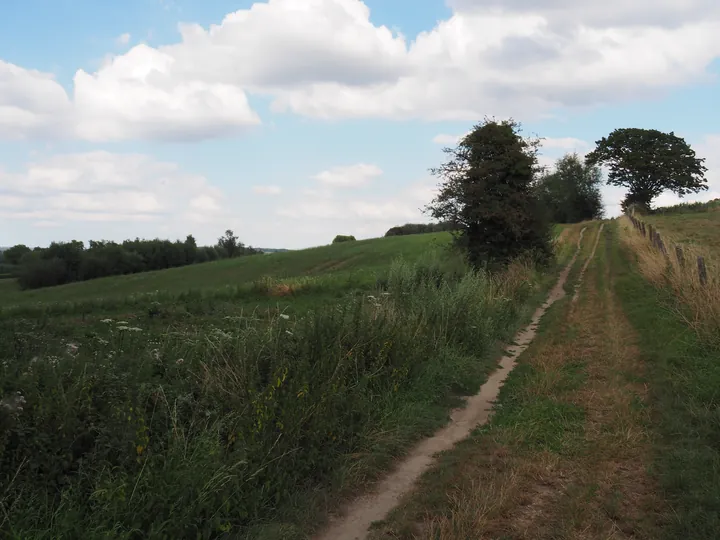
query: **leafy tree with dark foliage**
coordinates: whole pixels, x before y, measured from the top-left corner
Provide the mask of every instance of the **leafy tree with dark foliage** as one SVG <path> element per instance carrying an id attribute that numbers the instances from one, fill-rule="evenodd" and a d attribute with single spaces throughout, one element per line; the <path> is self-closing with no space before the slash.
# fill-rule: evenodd
<path id="1" fill-rule="evenodd" d="M 598 166 L 585 165 L 576 153 L 565 155 L 556 162 L 554 171 L 541 177 L 536 186 L 539 199 L 546 209 L 549 219 L 556 223 L 575 223 L 586 220 L 601 219 L 604 212 L 600 190 L 600 186 L 602 182 L 602 173 Z"/>
<path id="2" fill-rule="evenodd" d="M 385 237 L 408 235 L 452 231 L 454 227 L 449 223 L 439 222 L 441 223 L 417 224 L 413 224 L 409 223 L 404 225 L 392 227 L 385 233 Z"/>
<path id="3" fill-rule="evenodd" d="M 653 199 L 665 191 L 671 191 L 680 196 L 708 189 L 704 175 L 707 170 L 704 164 L 704 158 L 697 158 L 695 153 L 683 138 L 676 136 L 673 132 L 667 133 L 652 129 L 622 128 L 614 131 L 608 136 L 596 142 L 596 149 L 586 156 L 586 163 L 590 165 L 604 164 L 610 169 L 607 184 L 629 188 L 623 204 L 624 209 L 633 204 L 639 205 L 650 211 Z"/>
<path id="4" fill-rule="evenodd" d="M 550 230 L 533 188 L 533 182 L 538 171 L 537 156 L 539 140 L 523 138 L 520 134 L 520 126 L 513 120 L 499 122 L 487 119 L 461 140 L 456 148 L 447 148 L 443 151 L 449 156 L 449 160 L 438 168 L 430 170 L 432 174 L 441 178 L 439 193 L 426 209 L 436 219 L 452 223 L 456 229 L 456 243 L 467 251 L 468 259 L 473 266 L 503 264 L 515 257 L 530 252 L 539 260 L 545 260 L 551 255 Z"/>
<path id="5" fill-rule="evenodd" d="M 30 252 L 32 250 L 27 246 L 22 244 L 18 244 L 3 251 L 3 262 L 7 264 L 15 265 L 19 264 L 20 260 L 25 254 Z"/>
<path id="6" fill-rule="evenodd" d="M 333 239 L 332 243 L 334 244 L 346 242 L 356 241 L 355 237 L 351 235 L 338 235 Z"/>

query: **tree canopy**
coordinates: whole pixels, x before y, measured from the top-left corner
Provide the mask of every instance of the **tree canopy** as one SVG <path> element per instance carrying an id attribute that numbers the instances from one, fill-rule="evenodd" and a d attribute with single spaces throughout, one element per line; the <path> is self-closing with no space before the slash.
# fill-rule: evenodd
<path id="1" fill-rule="evenodd" d="M 582 221 L 602 218 L 604 210 L 600 190 L 600 186 L 602 182 L 602 173 L 599 167 L 585 164 L 576 153 L 565 155 L 557 161 L 553 171 L 542 176 L 536 186 L 539 198 L 546 210 L 551 221 L 558 223 L 576 223 Z"/>
<path id="2" fill-rule="evenodd" d="M 636 203 L 649 209 L 653 199 L 665 191 L 671 191 L 681 197 L 707 189 L 704 175 L 707 170 L 704 164 L 704 158 L 697 158 L 694 151 L 686 141 L 672 132 L 666 133 L 654 129 L 622 128 L 614 131 L 608 136 L 596 142 L 596 148 L 586 156 L 586 164 L 591 165 L 605 165 L 610 169 L 607 184 L 629 188 L 623 207 Z"/>
<path id="3" fill-rule="evenodd" d="M 486 119 L 461 140 L 457 147 L 443 150 L 449 157 L 448 161 L 430 172 L 441 179 L 438 196 L 425 209 L 436 219 L 451 223 L 456 229 L 456 242 L 467 250 L 469 263 L 476 266 L 489 262 L 504 262 L 525 252 L 532 251 L 544 258 L 550 254 L 549 225 L 543 218 L 533 187 L 534 178 L 538 172 L 537 151 L 539 140 L 522 138 L 519 125 L 513 119 L 500 122 Z"/>

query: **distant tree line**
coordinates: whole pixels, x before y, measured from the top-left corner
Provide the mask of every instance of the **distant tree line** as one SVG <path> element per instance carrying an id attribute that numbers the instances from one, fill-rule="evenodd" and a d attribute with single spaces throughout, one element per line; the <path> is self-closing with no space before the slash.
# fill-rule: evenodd
<path id="1" fill-rule="evenodd" d="M 385 237 L 420 234 L 453 231 L 453 225 L 448 222 L 438 222 L 440 223 L 407 224 L 390 228 L 385 234 Z"/>
<path id="2" fill-rule="evenodd" d="M 155 240 L 127 240 L 121 243 L 106 241 L 90 241 L 87 248 L 82 241 L 54 242 L 47 248 L 36 247 L 32 249 L 24 245 L 13 246 L 2 253 L 4 264 L 11 265 L 21 289 L 32 289 L 109 276 L 129 274 L 177 267 L 221 259 L 260 254 L 260 250 L 244 245 L 231 230 L 227 230 L 214 246 L 198 246 L 194 237 L 189 234 L 184 241 Z"/>

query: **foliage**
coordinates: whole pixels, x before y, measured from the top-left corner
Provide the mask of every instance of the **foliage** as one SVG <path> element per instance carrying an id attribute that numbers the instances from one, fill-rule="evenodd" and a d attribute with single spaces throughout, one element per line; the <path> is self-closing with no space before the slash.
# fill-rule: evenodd
<path id="1" fill-rule="evenodd" d="M 357 241 L 355 237 L 351 235 L 338 235 L 333 239 L 332 243 L 335 244 L 346 242 L 352 242 Z"/>
<path id="2" fill-rule="evenodd" d="M 16 313 L 0 316 L 0 341 L 11 345 L 0 350 L 0 440 L 1 530 L 16 538 L 188 538 L 263 537 L 263 523 L 293 523 L 291 510 L 338 477 L 359 481 L 445 421 L 451 392 L 474 392 L 493 363 L 477 361 L 499 339 L 507 339 L 530 292 L 533 275 L 529 269 L 513 272 L 507 278 L 475 272 L 449 274 L 438 257 L 414 265 L 398 260 L 385 278 L 386 288 L 370 296 L 349 296 L 296 317 L 275 311 L 260 319 L 255 313 L 217 312 L 219 305 L 198 295 L 186 295 L 180 306 L 153 300 L 113 318 L 101 311 L 68 313 L 66 317 L 22 318 Z"/>
<path id="3" fill-rule="evenodd" d="M 441 223 L 404 224 L 406 225 L 392 227 L 385 233 L 385 237 L 430 233 L 452 231 L 453 227 L 451 223 L 439 222 Z"/>
<path id="4" fill-rule="evenodd" d="M 556 162 L 554 171 L 541 177 L 536 186 L 540 200 L 546 209 L 551 221 L 555 223 L 575 223 L 587 220 L 601 219 L 604 212 L 600 190 L 600 185 L 602 181 L 602 174 L 599 167 L 586 165 L 581 160 L 575 153 L 565 155 Z"/>
<path id="5" fill-rule="evenodd" d="M 257 254 L 261 252 L 240 242 L 232 230 L 228 229 L 223 236 L 218 239 L 217 247 L 219 252 L 224 253 L 224 257 L 231 258 L 239 256 Z M 190 235 L 188 239 L 192 238 Z"/>
<path id="6" fill-rule="evenodd" d="M 458 230 L 455 234 L 457 244 L 466 250 L 470 263 L 476 267 L 486 263 L 504 263 L 523 253 L 532 252 L 543 260 L 551 255 L 549 224 L 543 216 L 533 189 L 533 180 L 538 169 L 537 156 L 538 140 L 521 138 L 519 125 L 512 120 L 498 122 L 486 119 L 461 140 L 456 148 L 445 148 L 450 160 L 431 172 L 442 179 L 439 195 L 426 208 L 435 219 L 451 223 Z"/>
<path id="7" fill-rule="evenodd" d="M 596 148 L 586 156 L 586 163 L 590 165 L 605 164 L 610 170 L 607 184 L 628 188 L 628 195 L 623 203 L 626 208 L 635 202 L 649 209 L 653 199 L 665 191 L 671 191 L 680 196 L 708 189 L 704 175 L 707 170 L 703 164 L 705 159 L 696 157 L 695 152 L 683 138 L 676 136 L 673 132 L 667 133 L 652 129 L 622 128 L 614 131 L 608 136 L 596 142 Z"/>
<path id="8" fill-rule="evenodd" d="M 22 244 L 18 244 L 3 251 L 2 253 L 3 261 L 4 263 L 16 265 L 19 264 L 20 260 L 25 254 L 30 252 L 31 250 L 29 247 Z"/>
<path id="9" fill-rule="evenodd" d="M 87 249 L 81 241 L 61 242 L 52 242 L 48 248 L 38 248 L 26 251 L 15 271 L 20 287 L 24 289 L 31 289 L 58 285 L 108 276 L 132 274 L 154 270 L 159 270 L 210 261 L 229 256 L 225 246 L 220 249 L 212 247 L 198 247 L 193 236 L 189 234 L 184 242 L 163 240 L 126 240 L 122 244 L 106 241 L 90 241 Z M 255 254 L 260 252 L 237 242 L 232 252 L 234 256 Z"/>

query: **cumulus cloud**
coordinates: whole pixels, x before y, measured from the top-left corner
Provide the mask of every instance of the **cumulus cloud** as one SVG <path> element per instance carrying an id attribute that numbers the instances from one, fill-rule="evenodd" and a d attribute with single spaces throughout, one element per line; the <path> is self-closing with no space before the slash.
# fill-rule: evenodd
<path id="1" fill-rule="evenodd" d="M 72 111 L 71 103 L 63 87 L 49 74 L 23 68 L 0 60 L 0 139 L 19 139 L 57 135 L 62 134 L 67 127 Z"/>
<path id="2" fill-rule="evenodd" d="M 201 176 L 184 173 L 176 164 L 157 161 L 142 154 L 120 154 L 98 151 L 96 152 L 54 155 L 29 164 L 19 172 L 0 171 L 0 223 L 4 223 L 3 229 L 16 230 L 29 225 L 40 226 L 49 223 L 74 223 L 86 226 L 93 224 L 87 235 L 97 240 L 94 228 L 108 222 L 117 237 L 118 224 L 127 238 L 137 223 L 143 235 L 170 229 L 174 232 L 185 230 L 188 224 L 194 227 L 212 226 L 219 231 L 220 220 L 229 219 L 228 211 L 223 206 L 224 194 Z"/>
<path id="3" fill-rule="evenodd" d="M 79 70 L 74 79 L 74 132 L 88 140 L 151 139 L 200 139 L 239 133 L 261 121 L 246 97 L 254 94 L 271 97 L 272 110 L 323 119 L 372 117 L 441 120 L 476 120 L 486 114 L 531 118 L 549 114 L 561 107 L 584 107 L 650 96 L 665 88 L 702 80 L 710 63 L 720 55 L 720 4 L 713 0 L 688 0 L 577 2 L 566 0 L 451 0 L 454 14 L 411 39 L 371 21 L 369 8 L 360 0 L 267 0 L 227 15 L 220 23 L 204 27 L 194 23 L 180 25 L 180 41 L 158 47 L 139 44 L 123 54 L 111 57 L 94 74 Z M 0 136 L 50 129 L 45 123 L 59 121 L 70 105 L 66 93 L 48 75 L 4 64 L 0 66 L 0 105 L 2 113 Z"/>
<path id="4" fill-rule="evenodd" d="M 314 179 L 327 186 L 338 187 L 356 187 L 365 185 L 369 183 L 375 178 L 382 175 L 383 171 L 375 165 L 362 163 L 352 165 L 335 167 L 321 172 L 314 176 Z"/>

